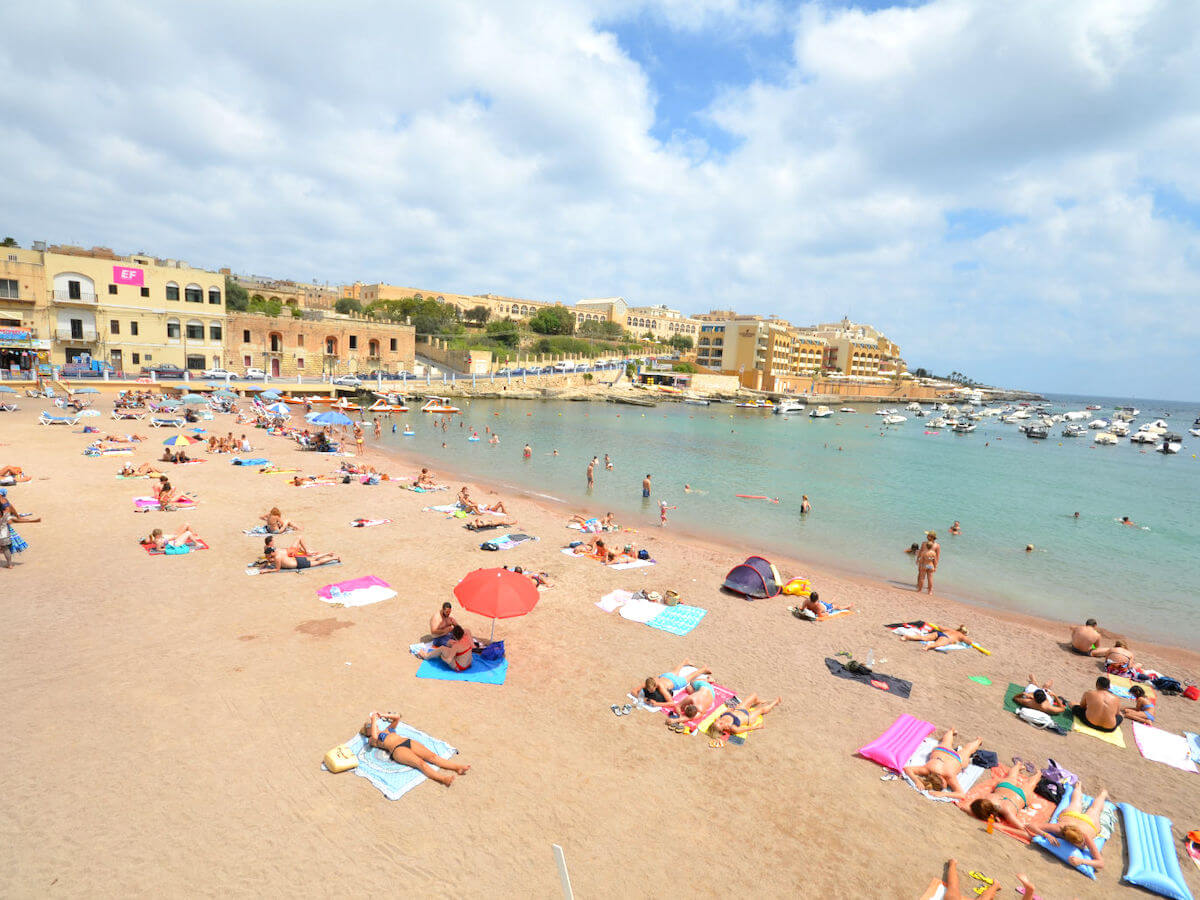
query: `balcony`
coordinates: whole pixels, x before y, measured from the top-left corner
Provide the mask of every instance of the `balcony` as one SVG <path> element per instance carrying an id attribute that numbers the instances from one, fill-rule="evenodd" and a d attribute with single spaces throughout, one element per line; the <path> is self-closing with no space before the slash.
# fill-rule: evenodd
<path id="1" fill-rule="evenodd" d="M 36 298 L 31 295 L 20 296 L 17 292 L 0 291 L 0 303 L 19 304 L 28 304 L 32 305 L 36 303 Z"/>
<path id="2" fill-rule="evenodd" d="M 93 328 L 85 328 L 77 334 L 73 334 L 72 329 L 68 328 L 57 328 L 55 332 L 55 339 L 61 342 L 84 343 L 96 343 L 98 340 L 98 332 Z"/>

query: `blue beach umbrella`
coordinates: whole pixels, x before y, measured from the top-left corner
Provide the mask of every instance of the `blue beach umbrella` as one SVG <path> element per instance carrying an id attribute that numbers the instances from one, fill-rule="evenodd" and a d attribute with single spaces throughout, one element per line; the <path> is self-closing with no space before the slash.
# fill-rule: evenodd
<path id="1" fill-rule="evenodd" d="M 319 425 L 348 425 L 352 424 L 352 420 L 348 417 L 340 413 L 331 411 L 314 414 L 309 421 Z"/>
<path id="2" fill-rule="evenodd" d="M 238 395 L 232 391 L 223 389 L 215 392 L 213 396 L 216 397 L 228 399 L 236 399 Z"/>
<path id="3" fill-rule="evenodd" d="M 0 393 L 17 393 L 12 388 L 6 385 L 0 385 Z"/>
<path id="4" fill-rule="evenodd" d="M 274 414 L 284 416 L 290 416 L 291 412 L 288 406 L 283 403 L 275 403 L 266 407 L 267 411 Z"/>
<path id="5" fill-rule="evenodd" d="M 259 396 L 266 399 L 277 399 L 281 396 L 279 392 L 273 389 L 268 390 L 264 391 Z"/>
<path id="6" fill-rule="evenodd" d="M 207 398 L 198 394 L 190 393 L 183 396 L 181 400 L 184 404 L 193 405 L 205 403 L 207 402 Z"/>

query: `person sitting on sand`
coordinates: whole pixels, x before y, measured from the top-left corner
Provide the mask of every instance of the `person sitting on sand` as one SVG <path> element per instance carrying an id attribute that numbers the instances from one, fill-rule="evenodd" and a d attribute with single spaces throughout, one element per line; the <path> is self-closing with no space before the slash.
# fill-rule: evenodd
<path id="1" fill-rule="evenodd" d="M 166 447 L 159 461 L 170 463 L 175 462 L 175 457 L 170 447 Z"/>
<path id="2" fill-rule="evenodd" d="M 1081 655 L 1089 655 L 1097 648 L 1102 637 L 1097 628 L 1097 623 L 1095 619 L 1089 618 L 1084 625 L 1071 627 L 1071 646 L 1073 651 Z"/>
<path id="3" fill-rule="evenodd" d="M 1059 696 L 1051 691 L 1052 680 L 1040 685 L 1031 673 L 1025 689 L 1014 696 L 1013 701 L 1018 706 L 1042 711 L 1050 715 L 1057 715 L 1065 712 L 1069 704 Z"/>
<path id="4" fill-rule="evenodd" d="M 1105 669 L 1107 673 L 1126 677 L 1133 668 L 1133 652 L 1127 646 L 1125 640 L 1116 640 L 1112 647 L 1104 648 L 1098 648 L 1090 652 L 1091 657 L 1105 658 Z"/>
<path id="5" fill-rule="evenodd" d="M 1148 697 L 1144 688 L 1140 685 L 1135 685 L 1130 688 L 1130 693 L 1135 701 L 1135 706 L 1122 708 L 1122 711 L 1127 719 L 1140 723 L 1150 725 L 1154 724 L 1156 702 Z"/>
<path id="6" fill-rule="evenodd" d="M 966 626 L 961 624 L 957 628 L 948 630 L 934 629 L 932 638 L 925 634 L 917 635 L 907 635 L 901 636 L 901 641 L 915 641 L 924 643 L 923 651 L 935 650 L 939 648 L 958 643 L 970 643 Z"/>
<path id="7" fill-rule="evenodd" d="M 837 607 L 830 603 L 820 600 L 818 592 L 812 591 L 800 606 L 792 608 L 798 618 L 805 612 L 810 612 L 818 619 L 826 618 L 838 612 L 845 612 L 853 609 L 853 604 L 848 604 L 842 607 Z"/>
<path id="8" fill-rule="evenodd" d="M 970 814 L 983 821 L 993 818 L 1018 830 L 1024 830 L 1026 826 L 1017 815 L 1028 808 L 1028 794 L 1032 793 L 1041 777 L 1041 772 L 1035 768 L 1031 774 L 1024 763 L 1014 763 L 1000 782 L 996 784 L 989 796 L 977 798 L 969 806 Z"/>
<path id="9" fill-rule="evenodd" d="M 281 548 L 284 553 L 293 558 L 300 556 L 306 557 L 310 556 L 307 546 L 302 538 L 299 538 L 286 548 Z M 264 540 L 264 558 L 269 560 L 277 548 L 274 543 L 274 536 L 268 535 Z"/>
<path id="10" fill-rule="evenodd" d="M 1074 866 L 1086 864 L 1097 870 L 1103 867 L 1104 863 L 1101 851 L 1094 840 L 1100 831 L 1100 818 L 1108 799 L 1108 790 L 1101 790 L 1084 813 L 1083 808 L 1084 791 L 1081 783 L 1076 785 L 1067 808 L 1060 815 L 1057 823 L 1048 823 L 1044 825 L 1031 825 L 1026 828 L 1029 833 L 1044 836 L 1049 843 L 1056 845 L 1060 836 L 1076 847 L 1087 851 L 1091 858 L 1073 853 L 1068 857 L 1068 863 Z"/>
<path id="11" fill-rule="evenodd" d="M 439 658 L 445 664 L 455 671 L 460 672 L 465 671 L 470 668 L 473 662 L 473 652 L 474 641 L 469 631 L 459 624 L 454 624 L 450 630 L 451 641 L 443 646 L 432 648 L 419 654 L 422 659 Z"/>
<path id="12" fill-rule="evenodd" d="M 756 694 L 752 694 L 742 705 L 729 709 L 718 717 L 709 728 L 710 735 L 719 740 L 746 733 L 764 727 L 763 717 L 779 705 L 781 696 L 770 702 L 761 702 Z"/>
<path id="13" fill-rule="evenodd" d="M 422 468 L 415 481 L 416 486 L 428 488 L 436 487 L 437 484 L 432 473 L 426 468 Z"/>
<path id="14" fill-rule="evenodd" d="M 273 548 L 264 567 L 264 573 L 277 572 L 282 570 L 305 569 L 316 566 L 320 566 L 332 562 L 340 562 L 340 557 L 333 553 L 321 553 L 291 556 L 284 548 Z"/>
<path id="15" fill-rule="evenodd" d="M 459 625 L 452 615 L 452 604 L 447 601 L 442 604 L 438 611 L 431 615 L 429 630 L 434 639 L 434 646 L 440 646 L 449 642 L 454 627 Z"/>
<path id="16" fill-rule="evenodd" d="M 198 533 L 193 530 L 191 526 L 184 524 L 178 533 L 171 535 L 164 535 L 163 530 L 159 528 L 154 529 L 144 541 L 140 542 L 144 545 L 148 545 L 159 551 L 164 551 L 168 547 L 180 547 L 196 544 L 200 539 Z"/>
<path id="17" fill-rule="evenodd" d="M 393 760 L 401 764 L 418 770 L 431 779 L 449 787 L 458 775 L 465 774 L 471 767 L 466 764 L 438 756 L 417 740 L 403 737 L 395 732 L 395 727 L 400 721 L 400 716 L 373 712 L 360 731 L 363 736 L 367 737 L 370 745 L 388 753 Z"/>
<path id="18" fill-rule="evenodd" d="M 966 794 L 957 778 L 965 767 L 964 760 L 969 761 L 974 753 L 982 746 L 982 739 L 977 739 L 964 746 L 960 752 L 955 750 L 957 734 L 956 729 L 948 729 L 944 734 L 924 765 L 906 766 L 903 771 L 911 779 L 927 791 L 956 799 L 965 799 Z"/>
<path id="19" fill-rule="evenodd" d="M 273 507 L 267 515 L 260 516 L 260 519 L 265 522 L 268 533 L 275 534 L 281 534 L 285 532 L 290 528 L 297 531 L 301 530 L 298 524 L 283 517 L 278 507 Z"/>
<path id="20" fill-rule="evenodd" d="M 166 475 L 162 475 L 153 489 L 153 494 L 162 509 L 166 510 L 173 507 L 173 502 L 175 498 L 175 491 Z"/>
<path id="21" fill-rule="evenodd" d="M 712 674 L 708 667 L 695 667 L 688 660 L 684 660 L 674 671 L 647 677 L 642 684 L 629 692 L 635 696 L 640 695 L 646 704 L 654 706 L 672 706 L 675 692 L 683 690 L 689 683 L 689 677 L 695 680 L 696 675 Z M 695 670 L 690 676 L 684 676 L 683 669 Z"/>
<path id="22" fill-rule="evenodd" d="M 603 539 L 598 537 L 593 537 L 590 541 L 580 543 L 571 550 L 576 555 L 587 556 L 591 556 L 598 559 L 604 560 L 608 554 L 607 548 Z"/>
<path id="23" fill-rule="evenodd" d="M 1096 679 L 1095 688 L 1084 693 L 1079 704 L 1071 707 L 1072 713 L 1085 724 L 1099 731 L 1106 732 L 1115 732 L 1123 720 L 1120 710 L 1120 699 L 1109 691 L 1112 682 L 1105 676 L 1101 676 Z"/>

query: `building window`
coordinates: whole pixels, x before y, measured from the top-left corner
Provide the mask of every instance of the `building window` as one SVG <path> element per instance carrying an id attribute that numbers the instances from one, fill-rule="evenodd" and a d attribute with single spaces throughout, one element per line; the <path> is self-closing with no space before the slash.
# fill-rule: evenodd
<path id="1" fill-rule="evenodd" d="M 397 347 L 398 342 L 396 338 L 390 338 L 390 352 L 396 352 L 398 348 Z"/>
<path id="2" fill-rule="evenodd" d="M 304 347 L 304 334 L 298 334 L 296 340 L 296 347 Z"/>
<path id="3" fill-rule="evenodd" d="M 82 298 L 82 293 L 81 289 L 82 283 L 76 280 L 70 280 L 68 283 L 68 299 L 78 300 Z"/>
<path id="4" fill-rule="evenodd" d="M 203 292 L 199 285 L 192 284 L 185 287 L 185 302 L 196 303 L 203 303 Z"/>
<path id="5" fill-rule="evenodd" d="M 215 287 L 210 287 L 208 291 L 208 300 L 209 304 L 218 305 L 221 303 L 221 293 L 219 289 Z"/>
<path id="6" fill-rule="evenodd" d="M 69 322 L 70 328 L 70 335 L 72 339 L 83 339 L 83 323 L 82 319 L 76 319 L 72 318 Z"/>
<path id="7" fill-rule="evenodd" d="M 243 363 L 244 367 L 249 368 L 251 365 L 251 358 L 248 354 L 243 357 Z"/>
<path id="8" fill-rule="evenodd" d="M 380 345 L 378 340 L 370 340 L 368 346 L 368 355 L 371 357 L 378 357 L 380 353 Z"/>
<path id="9" fill-rule="evenodd" d="M 136 365 L 140 364 L 140 354 L 135 352 L 131 354 L 132 364 Z"/>
<path id="10" fill-rule="evenodd" d="M 179 301 L 179 288 L 177 284 L 173 282 L 169 282 L 166 286 L 166 299 L 170 301 Z"/>
<path id="11" fill-rule="evenodd" d="M 251 334 L 249 330 L 243 330 L 243 335 L 242 342 L 247 343 L 251 342 Z"/>
<path id="12" fill-rule="evenodd" d="M 214 324 L 210 324 L 209 329 L 209 338 L 213 341 L 220 341 L 222 338 L 222 329 L 220 325 Z"/>
<path id="13" fill-rule="evenodd" d="M 150 295 L 150 291 L 149 287 L 144 286 L 140 288 L 140 296 L 147 299 Z"/>
<path id="14" fill-rule="evenodd" d="M 297 369 L 302 370 L 304 369 L 304 358 L 296 358 L 296 365 Z"/>
<path id="15" fill-rule="evenodd" d="M 357 349 L 357 335 L 349 335 L 349 343 L 348 345 L 350 350 L 354 350 Z"/>
<path id="16" fill-rule="evenodd" d="M 17 299 L 19 295 L 18 290 L 19 285 L 17 280 L 13 279 L 0 279 L 0 298 L 7 299 Z"/>
<path id="17" fill-rule="evenodd" d="M 202 370 L 206 368 L 206 358 L 202 355 L 186 355 L 186 368 L 190 370 Z"/>
<path id="18" fill-rule="evenodd" d="M 189 340 L 203 340 L 204 336 L 204 328 L 202 323 L 195 321 L 190 321 L 186 327 L 186 335 Z M 202 364 L 201 368 L 205 367 Z"/>
<path id="19" fill-rule="evenodd" d="M 115 295 L 118 293 L 117 284 L 108 284 L 108 293 L 111 295 Z"/>
<path id="20" fill-rule="evenodd" d="M 180 335 L 180 324 L 178 319 L 168 319 L 167 324 L 167 335 L 168 339 L 179 339 Z"/>
<path id="21" fill-rule="evenodd" d="M 130 334 L 133 336 L 137 336 L 139 333 L 139 325 L 137 321 L 130 321 Z"/>
<path id="22" fill-rule="evenodd" d="M 119 320 L 110 320 L 110 334 L 116 335 L 120 335 L 120 325 Z"/>

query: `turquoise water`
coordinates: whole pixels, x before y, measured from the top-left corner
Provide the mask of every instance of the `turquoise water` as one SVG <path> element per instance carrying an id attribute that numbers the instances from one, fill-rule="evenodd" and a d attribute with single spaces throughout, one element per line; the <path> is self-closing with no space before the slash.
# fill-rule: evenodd
<path id="1" fill-rule="evenodd" d="M 871 406 L 818 421 L 803 414 L 785 417 L 719 403 L 708 407 L 666 404 L 651 409 L 600 403 L 472 401 L 445 434 L 416 410 L 403 416 L 418 432 L 412 439 L 386 433 L 384 443 L 415 451 L 444 466 L 571 503 L 576 509 L 617 512 L 619 521 L 640 529 L 657 524 L 659 499 L 679 508 L 669 513 L 671 526 L 708 535 L 735 536 L 741 543 L 908 584 L 916 568 L 903 549 L 933 528 L 944 549 L 935 587 L 940 594 L 1068 622 L 1094 616 L 1104 626 L 1183 647 L 1200 647 L 1200 458 L 1200 439 L 1187 434 L 1200 406 L 1147 400 L 1050 397 L 1056 413 L 1098 403 L 1105 418 L 1116 404 L 1133 404 L 1142 411 L 1133 425 L 1163 417 L 1186 439 L 1182 453 L 1172 456 L 1140 451 L 1126 439 L 1115 447 L 1097 447 L 1088 436 L 1060 439 L 1061 425 L 1044 441 L 1029 440 L 1014 427 L 986 418 L 972 435 L 927 434 L 924 419 L 885 428 Z M 586 489 L 585 465 L 594 455 L 602 459 L 590 497 Z M 653 499 L 643 502 L 639 484 L 646 473 L 653 474 Z M 734 498 L 739 493 L 780 497 L 780 504 Z M 814 512 L 800 516 L 801 494 L 808 494 Z M 485 426 L 497 431 L 503 443 L 489 446 Z M 948 535 L 952 521 L 961 521 L 962 536 Z M 615 471 L 603 471 L 604 453 L 612 456 Z M 527 440 L 534 450 L 531 460 L 521 458 Z M 484 440 L 466 441 L 473 425 Z M 684 493 L 684 482 L 705 493 Z M 1117 524 L 1128 515 L 1139 527 Z"/>

